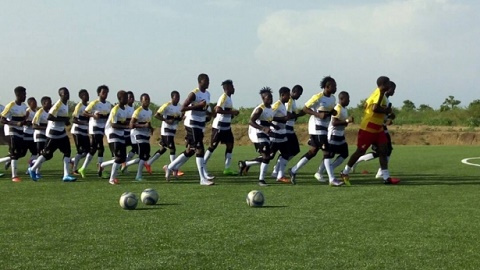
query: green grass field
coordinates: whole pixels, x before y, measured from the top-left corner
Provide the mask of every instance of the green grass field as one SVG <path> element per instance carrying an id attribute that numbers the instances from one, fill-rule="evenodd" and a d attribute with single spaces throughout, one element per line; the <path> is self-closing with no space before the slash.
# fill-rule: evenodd
<path id="1" fill-rule="evenodd" d="M 215 187 L 199 186 L 194 159 L 184 166 L 185 176 L 173 183 L 166 183 L 160 168 L 169 157 L 164 156 L 154 165 L 155 173 L 142 182 L 134 182 L 134 167 L 130 168 L 130 175 L 120 177 L 121 185 L 114 186 L 96 176 L 92 163 L 90 177 L 74 183 L 62 183 L 60 154 L 43 166 L 43 179 L 35 183 L 25 175 L 21 183 L 11 183 L 8 172 L 0 182 L 1 199 L 0 224 L 0 264 L 2 269 L 22 268 L 49 269 L 244 269 L 480 269 L 480 189 L 479 168 L 459 163 L 462 158 L 480 156 L 478 147 L 396 146 L 391 162 L 391 174 L 403 180 L 399 186 L 386 186 L 373 177 L 379 162 L 363 163 L 356 171 L 369 170 L 369 175 L 358 173 L 351 175 L 353 187 L 333 188 L 317 182 L 312 176 L 321 158 L 316 158 L 299 172 L 298 185 L 276 184 L 272 178 L 267 179 L 272 185 L 262 188 L 257 187 L 258 168 L 252 168 L 247 177 L 222 177 L 219 172 L 223 169 L 223 146 L 219 147 L 209 163 L 209 171 L 217 175 Z M 123 192 L 130 191 L 139 195 L 144 188 L 155 188 L 160 194 L 159 205 L 147 207 L 139 202 L 137 210 L 129 211 L 119 208 L 118 199 Z M 245 202 L 246 193 L 254 189 L 261 189 L 267 198 L 263 208 L 249 208 Z M 255 156 L 253 147 L 236 147 L 233 162 Z M 20 171 L 24 171 L 26 163 L 23 159 Z"/>

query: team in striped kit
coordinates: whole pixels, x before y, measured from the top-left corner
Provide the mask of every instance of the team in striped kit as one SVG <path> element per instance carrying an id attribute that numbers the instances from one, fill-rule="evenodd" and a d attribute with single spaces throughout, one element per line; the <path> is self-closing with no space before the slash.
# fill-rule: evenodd
<path id="1" fill-rule="evenodd" d="M 20 159 L 30 152 L 27 173 L 34 182 L 42 178 L 42 164 L 51 159 L 57 150 L 63 153 L 63 182 L 75 182 L 78 176 L 86 178 L 88 166 L 97 154 L 97 175 L 101 178 L 108 178 L 108 183 L 115 185 L 120 183 L 118 176 L 120 172 L 127 174 L 130 166 L 137 165 L 135 181 L 144 181 L 143 170 L 152 175 L 154 163 L 168 151 L 168 162 L 163 167 L 165 179 L 169 181 L 185 174 L 179 169 L 194 155 L 200 185 L 207 186 L 215 185 L 215 176 L 208 171 L 207 164 L 220 144 L 225 144 L 223 175 L 247 175 L 250 168 L 259 164 L 258 185 L 267 186 L 267 174 L 271 161 L 275 160 L 271 176 L 278 182 L 297 184 L 297 175 L 302 168 L 321 151 L 323 155 L 318 169 L 313 176 L 320 182 L 328 182 L 330 186 L 337 187 L 351 184 L 349 175 L 358 162 L 379 156 L 380 166 L 377 176 L 386 184 L 397 184 L 400 180 L 390 177 L 388 165 L 393 148 L 387 127 L 395 117 L 388 98 L 394 94 L 396 86 L 388 77 L 382 76 L 377 79 L 377 87 L 366 101 L 365 112 L 358 134 L 357 149 L 337 179 L 334 172 L 349 156 L 348 147 L 345 136 L 345 128 L 355 120 L 348 113 L 350 94 L 342 90 L 336 98 L 337 84 L 334 78 L 327 76 L 320 81 L 321 91 L 309 98 L 303 106 L 296 105 L 303 92 L 302 86 L 296 84 L 293 88 L 281 87 L 278 91 L 278 99 L 274 101 L 272 90 L 266 86 L 259 91 L 261 103 L 253 109 L 249 120 L 247 133 L 256 150 L 256 157 L 250 160 L 242 160 L 238 162 L 239 171 L 233 171 L 232 165 L 235 136 L 232 130 L 232 121 L 240 112 L 234 108 L 235 87 L 232 80 L 226 80 L 221 83 L 223 90 L 215 104 L 211 106 L 210 81 L 208 75 L 201 73 L 197 79 L 198 86 L 190 92 L 182 103 L 179 91 L 170 91 L 171 100 L 163 104 L 155 112 L 150 109 L 150 96 L 146 93 L 141 94 L 136 109 L 134 92 L 121 90 L 115 93 L 117 99 L 114 106 L 107 100 L 110 89 L 105 85 L 100 85 L 96 90 L 98 98 L 90 102 L 88 90 L 83 89 L 78 92 L 79 101 L 73 109 L 73 115 L 69 114 L 70 91 L 64 86 L 58 90 L 58 99 L 53 105 L 51 97 L 43 96 L 37 109 L 37 99 L 31 97 L 27 99 L 26 87 L 19 86 L 14 89 L 15 99 L 4 107 L 0 105 L 0 117 L 8 143 L 8 155 L 0 158 L 0 162 L 11 167 L 12 182 L 21 182 L 18 171 Z M 308 114 L 309 149 L 290 169 L 288 164 L 300 151 L 300 144 L 294 127 L 297 119 Z M 151 156 L 151 138 L 154 131 L 152 124 L 153 117 L 161 121 L 159 147 Z M 186 149 L 178 155 L 175 140 L 179 125 L 184 123 Z M 212 120 L 209 146 L 205 150 L 204 139 L 206 126 Z M 104 160 L 104 137 L 108 143 L 112 159 Z M 67 127 L 72 135 L 76 148 L 75 157 L 71 158 L 71 147 Z M 376 151 L 372 154 L 364 155 L 370 146 Z M 104 169 L 111 166 L 109 176 L 104 175 Z"/>

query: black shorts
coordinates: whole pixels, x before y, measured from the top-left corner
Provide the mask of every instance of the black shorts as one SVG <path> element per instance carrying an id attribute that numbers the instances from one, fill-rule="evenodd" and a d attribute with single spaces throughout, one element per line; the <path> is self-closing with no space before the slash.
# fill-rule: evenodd
<path id="1" fill-rule="evenodd" d="M 113 143 L 109 143 L 109 147 L 112 152 L 113 155 L 116 161 L 117 160 L 125 161 L 126 157 L 126 144 L 118 142 L 111 142 Z"/>
<path id="2" fill-rule="evenodd" d="M 38 154 L 37 147 L 36 143 L 32 140 L 24 140 L 25 146 L 27 151 L 31 151 L 29 152 L 33 155 L 37 155 Z"/>
<path id="3" fill-rule="evenodd" d="M 36 142 L 37 152 L 38 154 L 42 154 L 43 152 L 43 150 L 45 147 L 46 142 Z"/>
<path id="4" fill-rule="evenodd" d="M 72 134 L 74 139 L 75 144 L 77 151 L 78 154 L 82 154 L 87 153 L 90 149 L 90 140 L 88 136 L 79 134 Z"/>
<path id="5" fill-rule="evenodd" d="M 211 140 L 211 144 L 216 144 L 220 143 L 225 144 L 230 143 L 234 143 L 234 137 L 231 129 L 225 130 L 221 130 L 214 128 L 212 128 Z"/>
<path id="6" fill-rule="evenodd" d="M 294 156 L 301 152 L 300 151 L 300 150 L 298 138 L 296 134 L 297 133 L 287 133 L 288 152 L 289 156 Z"/>
<path id="7" fill-rule="evenodd" d="M 9 154 L 11 158 L 11 159 L 16 160 L 25 156 L 27 150 L 26 146 L 22 137 L 14 136 L 15 135 L 10 135 L 8 139 L 9 145 Z"/>
<path id="8" fill-rule="evenodd" d="M 64 137 L 58 139 L 48 138 L 44 148 L 43 153 L 42 155 L 48 160 L 52 158 L 53 157 L 53 153 L 58 149 L 63 153 L 65 157 L 70 157 L 71 153 L 71 149 L 70 142 L 68 136 L 64 136 Z"/>
<path id="9" fill-rule="evenodd" d="M 132 143 L 130 134 L 127 136 L 125 136 L 125 146 L 132 146 Z"/>
<path id="10" fill-rule="evenodd" d="M 170 149 L 175 149 L 175 145 L 174 136 L 166 136 L 162 135 L 159 144 L 164 147 Z"/>
<path id="11" fill-rule="evenodd" d="M 346 143 L 340 145 L 330 144 L 330 151 L 335 154 L 337 154 L 345 158 L 349 156 L 348 144 Z"/>
<path id="12" fill-rule="evenodd" d="M 260 143 L 254 143 L 255 148 L 258 153 L 263 154 L 268 154 L 268 156 L 271 152 L 271 147 L 270 142 L 264 142 Z"/>
<path id="13" fill-rule="evenodd" d="M 277 151 L 281 153 L 280 154 L 284 159 L 288 159 L 289 155 L 289 150 L 288 152 L 289 145 L 287 141 L 285 142 L 272 142 L 270 146 L 270 154 L 272 159 L 275 155 Z"/>
<path id="14" fill-rule="evenodd" d="M 204 147 L 203 142 L 204 134 L 202 130 L 198 128 L 195 128 L 185 127 L 186 131 L 186 135 L 185 139 L 187 144 L 190 148 L 201 149 L 205 148 Z"/>
<path id="15" fill-rule="evenodd" d="M 139 143 L 137 144 L 138 150 L 138 155 L 141 160 L 147 161 L 150 157 L 150 144 L 148 143 Z"/>
<path id="16" fill-rule="evenodd" d="M 327 135 L 310 135 L 310 138 L 308 142 L 308 145 L 315 147 L 319 149 L 322 149 L 322 151 L 329 151 L 329 145 Z"/>

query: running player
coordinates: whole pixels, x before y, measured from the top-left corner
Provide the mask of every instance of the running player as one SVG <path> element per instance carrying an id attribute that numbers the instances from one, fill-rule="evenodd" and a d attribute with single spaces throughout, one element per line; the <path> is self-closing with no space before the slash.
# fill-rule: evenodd
<path id="1" fill-rule="evenodd" d="M 305 165 L 310 160 L 315 157 L 319 150 L 323 151 L 324 160 L 329 176 L 333 176 L 333 172 L 329 171 L 330 169 L 331 156 L 327 136 L 328 130 L 328 126 L 331 120 L 331 116 L 336 114 L 334 108 L 336 104 L 335 96 L 334 95 L 336 91 L 336 82 L 332 77 L 328 76 L 323 78 L 320 84 L 322 91 L 308 100 L 303 109 L 305 113 L 311 115 L 309 120 L 308 127 L 310 138 L 308 144 L 310 145 L 310 149 L 290 171 L 291 180 L 292 184 L 296 184 L 296 175 L 299 169 Z M 344 183 L 336 179 L 334 179 L 329 183 L 334 186 L 339 186 Z"/>
<path id="2" fill-rule="evenodd" d="M 180 95 L 178 91 L 171 91 L 171 101 L 164 104 L 156 111 L 155 117 L 163 122 L 160 129 L 161 138 L 159 143 L 161 147 L 145 164 L 146 170 L 151 174 L 152 171 L 151 166 L 157 159 L 169 149 L 170 151 L 170 162 L 174 161 L 176 157 L 176 148 L 174 139 L 177 129 L 178 124 L 182 119 L 183 114 L 181 110 L 181 106 L 179 103 Z"/>
<path id="3" fill-rule="evenodd" d="M 348 157 L 348 145 L 345 138 L 345 129 L 348 124 L 353 122 L 353 117 L 348 117 L 348 112 L 346 107 L 348 106 L 350 101 L 348 92 L 343 91 L 338 94 L 339 101 L 335 108 L 336 115 L 331 117 L 331 120 L 328 129 L 328 140 L 332 157 L 332 159 L 335 154 L 339 155 L 331 165 L 331 171 L 333 172 L 335 168 L 341 165 L 344 160 Z M 314 176 L 319 182 L 325 182 L 323 175 L 326 169 L 325 166 L 325 162 L 322 162 Z M 329 182 L 333 181 L 332 180 L 329 174 Z"/>
<path id="4" fill-rule="evenodd" d="M 76 181 L 76 178 L 70 175 L 70 163 L 71 147 L 69 138 L 66 132 L 66 126 L 70 125 L 69 108 L 68 110 L 69 91 L 67 88 L 63 87 L 58 90 L 60 98 L 52 107 L 49 111 L 48 122 L 46 131 L 47 141 L 44 149 L 41 155 L 37 159 L 32 167 L 28 169 L 31 179 L 35 181 L 39 179 L 36 173 L 37 169 L 47 160 L 50 160 L 53 156 L 54 152 L 58 149 L 64 154 L 63 163 L 64 174 L 63 175 L 63 182 L 72 182 Z"/>
<path id="5" fill-rule="evenodd" d="M 377 145 L 377 151 L 379 155 L 379 161 L 384 184 L 397 184 L 401 181 L 396 178 L 391 178 L 388 169 L 388 162 L 387 158 L 388 150 L 388 140 L 383 127 L 385 116 L 392 113 L 392 108 L 388 106 L 387 101 L 385 98 L 385 93 L 395 86 L 394 85 L 387 76 L 382 76 L 377 79 L 377 87 L 366 101 L 364 113 L 358 134 L 357 141 L 357 148 L 354 154 L 352 154 L 342 173 L 342 177 L 345 183 L 349 181 L 349 172 L 360 156 L 364 155 L 367 149 L 373 144 Z"/>
<path id="6" fill-rule="evenodd" d="M 214 185 L 214 182 L 210 181 L 204 171 L 205 164 L 204 159 L 204 147 L 203 140 L 205 127 L 210 99 L 210 94 L 207 90 L 209 86 L 209 78 L 207 74 L 200 74 L 197 79 L 198 83 L 198 87 L 192 91 L 184 102 L 182 108 L 182 112 L 185 112 L 185 118 L 184 123 L 186 131 L 186 138 L 187 146 L 185 151 L 181 154 L 171 163 L 164 167 L 166 180 L 169 181 L 171 173 L 176 170 L 188 160 L 192 156 L 196 153 L 196 163 L 201 185 Z"/>
<path id="7" fill-rule="evenodd" d="M 224 93 L 220 97 L 214 109 L 216 116 L 212 124 L 211 143 L 205 154 L 205 163 L 207 163 L 210 157 L 217 147 L 220 142 L 226 145 L 225 156 L 225 165 L 223 173 L 225 175 L 237 175 L 238 173 L 231 170 L 230 167 L 232 158 L 232 154 L 234 146 L 234 137 L 231 128 L 231 123 L 232 117 L 237 116 L 240 111 L 233 109 L 233 103 L 231 97 L 235 92 L 235 89 L 232 80 L 227 80 L 222 83 Z"/>
<path id="8" fill-rule="evenodd" d="M 37 153 L 42 154 L 45 144 L 47 140 L 46 134 L 46 130 L 48 122 L 48 113 L 52 106 L 52 102 L 50 97 L 44 96 L 41 100 L 42 107 L 36 111 L 35 115 L 32 121 L 32 125 L 34 130 L 34 141 L 36 145 L 37 149 Z M 35 172 L 38 179 L 42 178 L 40 171 L 41 167 L 39 165 Z"/>
<path id="9" fill-rule="evenodd" d="M 112 106 L 107 100 L 109 89 L 107 85 L 102 85 L 97 88 L 97 93 L 99 98 L 89 103 L 84 112 L 84 116 L 89 117 L 89 134 L 91 138 L 91 145 L 89 153 L 87 155 L 83 165 L 78 171 L 83 179 L 85 176 L 85 170 L 93 158 L 93 157 L 98 150 L 98 159 L 97 168 L 100 172 L 100 167 L 99 165 L 103 162 L 104 148 L 103 140 L 104 136 L 105 124 Z"/>
<path id="10" fill-rule="evenodd" d="M 28 161 L 28 166 L 31 167 L 32 165 L 32 161 L 36 160 L 38 156 L 38 154 L 36 145 L 34 141 L 34 130 L 32 126 L 32 121 L 37 110 L 37 102 L 35 98 L 31 97 L 27 99 L 27 106 L 28 104 L 26 120 L 24 126 L 23 125 L 24 137 L 25 151 L 30 151 L 31 155 Z M 28 171 L 26 173 L 28 176 Z"/>
<path id="11" fill-rule="evenodd" d="M 90 150 L 90 140 L 88 134 L 88 125 L 89 117 L 84 115 L 85 109 L 88 105 L 89 99 L 89 94 L 87 90 L 81 89 L 78 95 L 81 101 L 77 104 L 74 110 L 72 117 L 73 117 L 71 131 L 75 144 L 77 152 L 76 156 L 73 159 L 73 167 L 72 169 L 74 174 L 79 174 L 78 169 L 78 165 L 80 162 L 80 160 L 86 156 Z"/>
<path id="12" fill-rule="evenodd" d="M 117 92 L 118 104 L 114 106 L 110 114 L 105 126 L 105 133 L 111 150 L 114 155 L 114 159 L 110 161 L 104 162 L 100 164 L 100 167 L 103 168 L 108 165 L 112 165 L 109 183 L 113 185 L 119 184 L 117 177 L 117 172 L 120 168 L 121 164 L 125 162 L 126 158 L 125 129 L 128 129 L 127 116 L 126 105 L 128 101 L 128 95 L 126 91 L 121 90 Z"/>
<path id="13" fill-rule="evenodd" d="M 249 167 L 251 166 L 260 164 L 260 169 L 258 185 L 261 186 L 267 186 L 265 179 L 265 175 L 268 169 L 268 165 L 271 157 L 270 140 L 269 135 L 271 132 L 272 121 L 274 116 L 271 106 L 273 101 L 271 88 L 265 87 L 260 90 L 260 94 L 262 99 L 262 104 L 258 105 L 253 111 L 249 121 L 248 134 L 250 139 L 254 144 L 256 151 L 261 155 L 253 160 L 241 161 L 238 163 L 241 175 L 245 175 Z"/>
<path id="14" fill-rule="evenodd" d="M 17 182 L 21 181 L 17 174 L 18 164 L 18 159 L 24 157 L 26 153 L 23 140 L 23 126 L 26 119 L 27 107 L 25 103 L 26 97 L 26 88 L 19 86 L 14 89 L 16 99 L 6 105 L 1 115 L 1 121 L 4 125 L 5 134 L 9 143 L 9 157 L 1 158 L 0 162 L 6 162 L 11 161 L 12 181 Z"/>
<path id="15" fill-rule="evenodd" d="M 131 131 L 128 127 L 126 130 L 125 128 L 125 139 L 126 147 L 130 146 L 131 148 L 127 155 L 126 160 L 126 162 L 130 161 L 138 151 L 137 146 L 132 144 L 131 135 Z M 133 92 L 128 90 L 127 94 L 128 98 L 128 102 L 126 106 L 125 105 L 125 109 L 127 113 L 127 118 L 126 123 L 130 123 L 133 113 L 135 109 L 134 107 L 135 97 Z M 127 167 L 122 170 L 123 173 L 128 173 Z"/>

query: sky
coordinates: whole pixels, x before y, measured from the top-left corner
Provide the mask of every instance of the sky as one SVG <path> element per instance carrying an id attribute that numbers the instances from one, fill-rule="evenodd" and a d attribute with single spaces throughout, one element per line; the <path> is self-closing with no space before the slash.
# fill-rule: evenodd
<path id="1" fill-rule="evenodd" d="M 336 1 L 278 0 L 195 0 L 190 1 L 146 0 L 0 0 L 0 103 L 4 104 L 14 99 L 13 89 L 19 85 L 27 87 L 27 96 L 34 96 L 38 100 L 46 94 L 57 100 L 57 90 L 64 86 L 70 89 L 72 101 L 78 101 L 77 92 L 83 88 L 89 90 L 91 99 L 96 98 L 96 87 L 105 83 L 110 89 L 109 101 L 116 102 L 115 93 L 119 90 L 133 91 L 137 97 L 146 92 L 157 105 L 170 101 L 170 91 L 180 91 L 182 101 L 196 87 L 198 74 L 205 73 L 210 77 L 211 102 L 215 102 L 222 93 L 221 82 L 227 79 L 233 80 L 236 90 L 233 100 L 235 107 L 254 107 L 261 102 L 258 92 L 264 86 L 271 86 L 276 100 L 280 86 L 303 85 L 304 93 L 298 102 L 303 103 L 321 90 L 319 84 L 323 77 L 329 75 L 336 79 L 338 91 L 349 91 L 352 107 L 369 96 L 376 86 L 376 78 L 384 74 L 397 83 L 396 95 L 390 100 L 399 108 L 407 98 L 417 105 L 426 104 L 438 109 L 447 96 L 453 95 L 463 106 L 480 97 L 478 86 L 480 79 L 480 1 L 417 0 L 367 1 L 340 0 Z"/>

